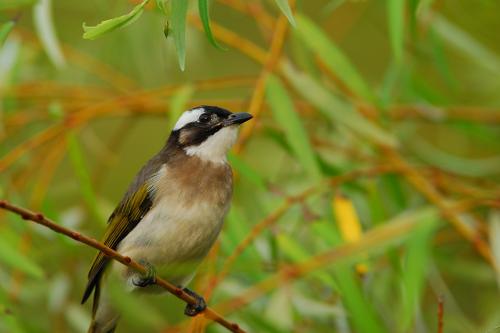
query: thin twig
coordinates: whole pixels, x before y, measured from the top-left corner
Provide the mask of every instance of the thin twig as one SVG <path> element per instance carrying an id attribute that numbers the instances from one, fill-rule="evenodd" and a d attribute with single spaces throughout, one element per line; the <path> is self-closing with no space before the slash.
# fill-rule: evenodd
<path id="1" fill-rule="evenodd" d="M 444 300 L 442 295 L 439 295 L 438 300 L 438 318 L 437 329 L 437 333 L 443 333 L 443 329 L 444 325 L 443 326 L 444 307 Z"/>
<path id="2" fill-rule="evenodd" d="M 285 16 L 281 15 L 276 22 L 276 26 L 268 54 L 255 87 L 248 111 L 253 115 L 255 120 L 250 123 L 242 129 L 238 140 L 234 148 L 236 154 L 241 153 L 242 150 L 246 142 L 251 136 L 254 130 L 259 116 L 263 108 L 265 93 L 266 82 L 270 74 L 273 73 L 282 53 L 285 41 L 286 34 L 288 30 L 288 22 Z"/>
<path id="3" fill-rule="evenodd" d="M 417 190 L 431 203 L 440 210 L 442 215 L 465 239 L 469 241 L 479 254 L 486 259 L 486 260 L 497 273 L 500 269 L 494 259 L 489 246 L 486 241 L 482 239 L 478 231 L 474 228 L 464 223 L 458 214 L 449 208 L 440 192 L 422 175 L 416 169 L 411 167 L 400 155 L 398 152 L 388 149 L 386 152 L 388 160 L 400 168 L 403 175 L 412 186 Z"/>
<path id="4" fill-rule="evenodd" d="M 61 226 L 57 224 L 40 213 L 36 213 L 10 203 L 4 200 L 0 200 L 0 209 L 7 210 L 21 216 L 24 220 L 31 221 L 44 226 L 56 232 L 67 236 L 77 241 L 85 244 L 99 250 L 108 257 L 117 261 L 124 265 L 134 269 L 139 272 L 143 273 L 147 272 L 146 268 L 133 260 L 130 257 L 124 256 L 100 242 L 96 240 Z M 232 332 L 244 333 L 245 331 L 240 328 L 238 324 L 230 322 L 212 309 L 208 307 L 202 312 L 206 317 L 218 323 Z M 181 289 L 175 286 L 167 281 L 160 278 L 156 278 L 156 284 L 160 286 L 178 298 L 190 304 L 195 304 L 196 300 Z"/>
<path id="5" fill-rule="evenodd" d="M 426 214 L 432 213 L 433 209 L 427 208 L 423 208 L 412 213 L 397 217 L 390 222 L 366 232 L 358 241 L 339 245 L 330 250 L 314 256 L 304 261 L 291 264 L 284 266 L 274 274 L 243 291 L 233 298 L 222 302 L 215 306 L 221 313 L 227 314 L 232 312 L 267 294 L 276 287 L 280 287 L 303 277 L 312 272 L 327 266 L 331 266 L 343 261 L 347 261 L 363 254 L 370 253 L 376 248 L 380 248 L 382 244 L 387 245 L 393 243 L 395 239 L 411 234 L 415 228 L 419 225 L 420 218 Z"/>

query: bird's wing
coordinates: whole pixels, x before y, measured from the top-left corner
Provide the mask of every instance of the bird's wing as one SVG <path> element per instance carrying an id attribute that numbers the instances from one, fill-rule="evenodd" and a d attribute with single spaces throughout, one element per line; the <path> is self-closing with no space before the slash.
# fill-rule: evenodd
<path id="1" fill-rule="evenodd" d="M 152 192 L 144 178 L 142 184 L 142 186 L 138 187 L 132 185 L 128 192 L 109 218 L 107 228 L 103 239 L 104 244 L 111 248 L 116 249 L 120 241 L 126 237 L 136 226 L 150 209 L 152 205 L 153 199 Z M 96 255 L 88 275 L 88 282 L 82 300 L 82 304 L 86 301 L 94 289 L 98 284 L 106 266 L 110 259 L 100 252 Z M 134 183 L 138 183 L 140 179 L 136 179 Z"/>

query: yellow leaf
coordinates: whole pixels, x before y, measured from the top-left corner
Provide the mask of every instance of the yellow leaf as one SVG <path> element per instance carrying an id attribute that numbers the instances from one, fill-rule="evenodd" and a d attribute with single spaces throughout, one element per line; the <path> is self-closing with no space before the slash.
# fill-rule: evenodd
<path id="1" fill-rule="evenodd" d="M 360 223 L 354 206 L 351 200 L 343 195 L 339 193 L 334 196 L 332 203 L 332 207 L 342 238 L 347 242 L 356 242 L 362 237 L 362 228 Z M 368 266 L 364 263 L 358 263 L 355 267 L 357 273 L 361 276 L 365 275 L 368 270 Z"/>
<path id="2" fill-rule="evenodd" d="M 336 219 L 338 225 L 343 239 L 347 242 L 353 242 L 358 241 L 361 237 L 362 233 L 362 229 L 355 209 L 353 204 L 351 200 L 341 194 L 338 194 L 333 197 L 332 206 Z"/>

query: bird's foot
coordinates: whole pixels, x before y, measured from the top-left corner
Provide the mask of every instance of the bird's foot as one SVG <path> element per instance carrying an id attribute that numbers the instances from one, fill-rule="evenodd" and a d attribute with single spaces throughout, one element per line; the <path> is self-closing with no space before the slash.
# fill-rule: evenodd
<path id="1" fill-rule="evenodd" d="M 192 317 L 197 315 L 205 310 L 207 306 L 205 301 L 204 298 L 193 291 L 187 288 L 183 288 L 183 291 L 194 298 L 197 302 L 194 304 L 190 304 L 188 303 L 185 308 L 184 313 L 186 315 Z"/>
<path id="2" fill-rule="evenodd" d="M 152 264 L 145 260 L 138 260 L 138 264 L 139 263 L 145 267 L 147 271 L 145 274 L 137 274 L 132 278 L 132 282 L 135 286 L 140 287 L 145 287 L 156 283 L 156 270 L 154 266 Z"/>

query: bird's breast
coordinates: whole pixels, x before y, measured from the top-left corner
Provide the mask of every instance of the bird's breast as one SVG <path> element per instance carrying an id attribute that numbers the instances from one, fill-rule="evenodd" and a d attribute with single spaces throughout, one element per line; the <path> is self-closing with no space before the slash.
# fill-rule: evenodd
<path id="1" fill-rule="evenodd" d="M 151 209 L 130 233 L 120 244 L 119 248 L 122 253 L 136 259 L 144 259 L 156 265 L 164 265 L 172 262 L 193 261 L 200 260 L 206 255 L 216 239 L 221 229 L 224 217 L 229 208 L 232 189 L 232 174 L 228 165 L 209 165 L 205 162 L 198 161 L 194 163 L 184 163 L 182 169 L 175 166 L 164 165 L 154 180 L 155 199 Z"/>

